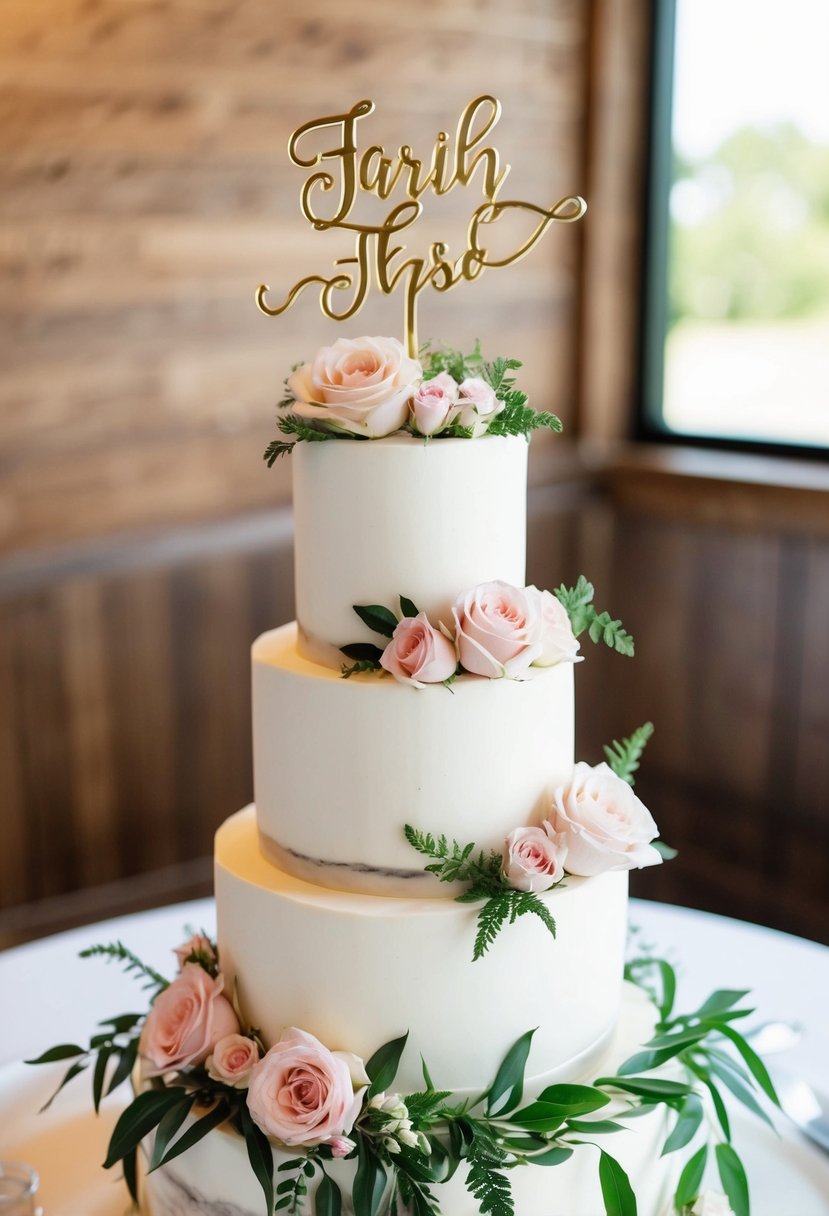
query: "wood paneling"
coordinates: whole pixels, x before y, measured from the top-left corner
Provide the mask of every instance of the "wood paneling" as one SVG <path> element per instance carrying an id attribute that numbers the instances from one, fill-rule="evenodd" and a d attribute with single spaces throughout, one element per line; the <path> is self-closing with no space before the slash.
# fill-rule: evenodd
<path id="1" fill-rule="evenodd" d="M 348 234 L 314 234 L 299 213 L 298 197 L 306 173 L 290 164 L 285 149 L 290 131 L 313 116 L 341 112 L 369 92 L 379 107 L 360 132 L 361 144 L 409 142 L 427 158 L 439 128 L 452 131 L 463 105 L 477 93 L 495 90 L 505 109 L 494 140 L 513 165 L 510 195 L 542 202 L 587 189 L 583 159 L 589 6 L 585 0 L 425 3 L 408 9 L 376 0 L 279 0 L 5 0 L 0 31 L 0 273 L 12 287 L 0 302 L 0 468 L 0 553 L 259 509 L 286 495 L 286 477 L 269 475 L 256 462 L 272 430 L 272 406 L 289 367 L 339 330 L 322 320 L 310 295 L 279 321 L 263 318 L 253 306 L 253 289 L 264 279 L 278 292 L 351 251 Z M 420 331 L 466 345 L 480 336 L 489 352 L 514 354 L 526 363 L 525 385 L 540 404 L 571 417 L 576 377 L 573 322 L 577 309 L 578 233 L 565 227 L 551 231 L 533 258 L 446 295 L 422 297 Z M 413 249 L 442 234 L 457 250 L 478 197 L 472 188 L 425 202 L 424 226 L 412 236 Z M 402 301 L 373 298 L 347 332 L 402 332 Z"/>

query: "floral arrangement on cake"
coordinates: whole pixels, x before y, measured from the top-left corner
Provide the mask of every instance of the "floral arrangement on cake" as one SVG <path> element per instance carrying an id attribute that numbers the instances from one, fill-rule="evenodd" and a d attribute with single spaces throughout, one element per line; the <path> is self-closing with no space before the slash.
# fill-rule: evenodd
<path id="1" fill-rule="evenodd" d="M 468 356 L 448 347 L 423 347 L 418 360 L 407 356 L 399 339 L 388 337 L 363 337 L 355 339 L 340 338 L 331 346 L 321 348 L 310 363 L 298 365 L 285 381 L 285 398 L 278 404 L 278 429 L 282 437 L 271 441 L 263 455 L 270 468 L 279 457 L 290 453 L 296 442 L 316 442 L 334 438 L 375 439 L 403 432 L 424 438 L 478 438 L 484 435 L 528 435 L 538 427 L 560 432 L 562 422 L 550 412 L 534 411 L 527 403 L 527 395 L 515 387 L 513 373 L 522 366 L 518 360 L 499 357 L 490 363 L 484 360 L 478 342 Z"/>
<path id="2" fill-rule="evenodd" d="M 594 643 L 602 642 L 622 655 L 634 655 L 634 638 L 606 611 L 599 613 L 593 605 L 594 586 L 582 575 L 573 588 L 561 586 L 553 593 L 530 586 L 522 589 L 495 579 L 460 594 L 453 605 L 451 626 L 439 621 L 437 628 L 409 597 L 399 597 L 400 617 L 383 605 L 354 605 L 354 611 L 371 630 L 389 639 L 384 648 L 372 643 L 348 643 L 339 649 L 353 662 L 342 666 L 343 677 L 369 671 L 386 671 L 400 682 L 420 688 L 437 683 L 448 685 L 464 673 L 490 678 L 526 679 L 532 669 L 580 661 L 578 637 L 586 631 Z"/>
<path id="3" fill-rule="evenodd" d="M 658 828 L 651 814 L 633 791 L 633 776 L 654 727 L 648 721 L 628 737 L 604 748 L 606 761 L 592 767 L 582 761 L 576 764 L 570 781 L 556 789 L 546 818 L 540 824 L 517 827 L 507 835 L 502 850 L 478 851 L 474 843 L 464 844 L 405 825 L 405 836 L 414 849 L 432 860 L 425 868 L 442 882 L 466 884 L 466 890 L 455 897 L 458 902 L 480 904 L 472 960 L 482 958 L 503 928 L 525 914 L 536 915 L 555 938 L 557 925 L 547 903 L 539 895 L 564 884 L 567 877 L 591 877 L 607 872 L 647 867 L 675 857 L 676 851 L 658 837 Z"/>
<path id="4" fill-rule="evenodd" d="M 524 1103 L 524 1075 L 534 1031 L 524 1033 L 505 1056 L 491 1084 L 478 1098 L 459 1101 L 435 1086 L 424 1061 L 422 1090 L 404 1095 L 392 1089 L 407 1034 L 387 1043 L 365 1062 L 349 1051 L 332 1049 L 301 1028 L 289 1027 L 269 1046 L 246 1021 L 233 992 L 233 978 L 223 975 L 216 943 L 199 933 L 176 950 L 179 973 L 169 982 L 119 943 L 92 947 L 81 956 L 115 959 L 144 979 L 152 995 L 148 1012 L 111 1017 L 85 1048 L 75 1044 L 57 1045 L 30 1064 L 73 1060 L 59 1087 L 91 1066 L 94 1105 L 133 1074 L 136 1094 L 115 1125 L 104 1164 L 107 1169 L 121 1161 L 129 1193 L 137 1200 L 139 1150 L 148 1173 L 172 1161 L 221 1125 L 244 1140 L 250 1165 L 262 1190 L 264 1215 L 340 1216 L 344 1206 L 341 1185 L 329 1171 L 332 1160 L 345 1159 L 355 1164 L 350 1199 L 355 1216 L 413 1213 L 417 1216 L 441 1216 L 440 1185 L 463 1167 L 467 1189 L 487 1216 L 516 1216 L 509 1177 L 516 1168 L 560 1166 L 576 1153 L 597 1152 L 598 1178 L 607 1216 L 637 1216 L 636 1199 L 624 1169 L 604 1146 L 605 1138 L 624 1129 L 627 1120 L 660 1105 L 676 1115 L 662 1155 L 694 1148 L 680 1174 L 674 1198 L 676 1211 L 701 1216 L 750 1216 L 745 1170 L 735 1149 L 721 1086 L 768 1122 L 762 1100 L 778 1101 L 764 1065 L 734 1024 L 752 1011 L 741 1006 L 745 991 L 717 990 L 697 1010 L 680 1015 L 673 1012 L 676 977 L 668 962 L 642 957 L 628 963 L 625 976 L 645 989 L 659 1011 L 654 1036 L 613 1075 L 600 1077 L 591 1084 L 552 1084 Z M 714 1159 L 727 1199 L 700 1191 L 709 1154 Z M 704 1118 L 707 1095 L 713 1103 L 716 1123 Z M 658 1071 L 672 1061 L 669 1077 Z M 286 1157 L 277 1167 L 273 1150 Z"/>

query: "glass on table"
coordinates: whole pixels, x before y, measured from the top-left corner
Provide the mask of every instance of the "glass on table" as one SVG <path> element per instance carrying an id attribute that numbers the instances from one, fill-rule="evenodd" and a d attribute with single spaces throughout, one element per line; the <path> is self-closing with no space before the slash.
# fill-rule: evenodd
<path id="1" fill-rule="evenodd" d="M 38 1173 L 31 1167 L 21 1162 L 0 1162 L 0 1216 L 38 1216 L 41 1210 L 35 1208 L 35 1198 L 39 1183 Z"/>

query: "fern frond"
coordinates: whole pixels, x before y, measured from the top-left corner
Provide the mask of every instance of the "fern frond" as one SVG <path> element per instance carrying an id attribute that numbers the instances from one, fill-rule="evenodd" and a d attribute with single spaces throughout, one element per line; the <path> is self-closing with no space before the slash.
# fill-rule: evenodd
<path id="1" fill-rule="evenodd" d="M 615 774 L 630 785 L 634 785 L 633 773 L 639 768 L 639 762 L 645 747 L 652 735 L 654 730 L 653 723 L 646 722 L 636 730 L 630 736 L 619 741 L 614 739 L 610 745 L 605 745 L 603 750 L 609 765 Z"/>
<path id="2" fill-rule="evenodd" d="M 576 585 L 571 588 L 562 585 L 553 593 L 568 613 L 573 631 L 577 637 L 586 630 L 591 640 L 595 643 L 604 642 L 607 646 L 628 657 L 632 657 L 634 653 L 634 639 L 623 628 L 620 620 L 613 620 L 607 611 L 599 613 L 593 604 L 594 586 L 583 576 L 579 576 Z"/>
<path id="3" fill-rule="evenodd" d="M 124 965 L 126 972 L 144 976 L 148 982 L 142 986 L 146 989 L 156 988 L 159 992 L 169 986 L 169 981 L 157 971 L 147 965 L 119 941 L 114 943 L 94 945 L 79 952 L 81 958 L 103 957 L 108 961 L 117 961 Z"/>

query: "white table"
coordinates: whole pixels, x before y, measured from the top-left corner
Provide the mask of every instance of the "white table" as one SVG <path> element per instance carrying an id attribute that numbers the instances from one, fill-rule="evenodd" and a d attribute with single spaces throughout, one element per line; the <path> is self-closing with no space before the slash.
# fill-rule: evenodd
<path id="1" fill-rule="evenodd" d="M 120 1216 L 125 1207 L 121 1188 L 98 1170 L 119 1101 L 97 1120 L 89 1112 L 89 1082 L 85 1076 L 70 1084 L 45 1116 L 33 1114 L 48 1093 L 53 1074 L 46 1068 L 28 1069 L 19 1062 L 59 1042 L 86 1043 L 97 1019 L 146 1007 L 140 984 L 117 966 L 97 959 L 80 961 L 76 954 L 87 945 L 120 939 L 143 960 L 169 976 L 175 972 L 172 948 L 185 938 L 185 927 L 215 930 L 214 902 L 202 899 L 75 930 L 0 953 L 0 1157 L 23 1154 L 40 1169 L 46 1216 Z M 632 901 L 631 918 L 643 942 L 674 963 L 679 973 L 678 1009 L 692 1008 L 717 987 L 751 989 L 757 1019 L 795 1022 L 803 1028 L 802 1041 L 785 1056 L 785 1069 L 806 1076 L 818 1090 L 829 1095 L 829 948 L 768 929 L 694 911 L 643 901 Z M 781 1120 L 779 1139 L 748 1118 L 738 1117 L 736 1138 L 752 1182 L 753 1216 L 829 1216 L 829 1160 Z"/>

